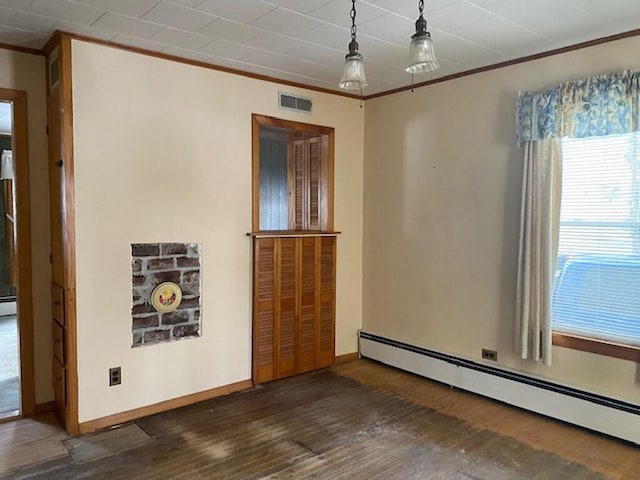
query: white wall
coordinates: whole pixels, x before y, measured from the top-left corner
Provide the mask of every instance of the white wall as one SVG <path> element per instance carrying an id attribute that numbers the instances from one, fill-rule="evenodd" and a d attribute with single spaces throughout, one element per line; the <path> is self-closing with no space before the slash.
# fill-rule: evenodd
<path id="1" fill-rule="evenodd" d="M 251 113 L 257 113 L 335 128 L 335 228 L 343 232 L 338 241 L 336 354 L 356 352 L 356 332 L 361 324 L 362 239 L 363 111 L 356 100 L 283 86 L 73 40 L 72 44 L 77 256 L 79 416 L 81 422 L 251 378 L 251 240 L 244 235 L 251 230 Z M 202 338 L 131 349 L 131 293 L 130 244 L 140 242 L 174 242 L 202 242 L 203 252 Z M 314 114 L 309 115 L 277 110 L 277 90 L 314 97 Z M 123 370 L 123 385 L 108 388 L 108 368 L 120 365 Z"/>
<path id="2" fill-rule="evenodd" d="M 10 89 L 27 91 L 28 134 L 30 191 L 32 266 L 32 286 L 33 308 L 35 388 L 35 399 L 37 405 L 53 400 L 52 376 L 51 317 L 49 243 L 49 196 L 46 125 L 46 74 L 44 57 L 10 50 L 0 49 L 0 87 Z"/>
<path id="3" fill-rule="evenodd" d="M 569 80 L 626 68 L 639 68 L 640 36 L 433 85 L 368 101 L 365 120 L 364 259 L 363 328 L 367 331 L 458 356 L 480 360 L 482 347 L 499 351 L 499 365 L 638 404 L 640 400 L 640 372 L 636 363 L 562 348 L 554 348 L 552 368 L 520 360 L 514 353 L 513 341 L 520 200 L 523 151 L 515 143 L 515 102 L 518 90 L 541 90 Z"/>

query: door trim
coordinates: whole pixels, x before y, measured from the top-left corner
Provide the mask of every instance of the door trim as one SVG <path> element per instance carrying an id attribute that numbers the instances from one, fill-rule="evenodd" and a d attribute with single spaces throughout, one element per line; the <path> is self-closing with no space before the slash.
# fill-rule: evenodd
<path id="1" fill-rule="evenodd" d="M 34 337 L 32 299 L 32 277 L 29 172 L 27 104 L 27 93 L 23 91 L 0 88 L 0 100 L 12 102 L 13 106 L 12 149 L 16 160 L 15 165 L 16 230 L 17 284 L 17 305 L 20 355 L 21 385 L 21 410 L 22 416 L 32 416 L 35 412 L 34 346 Z"/>

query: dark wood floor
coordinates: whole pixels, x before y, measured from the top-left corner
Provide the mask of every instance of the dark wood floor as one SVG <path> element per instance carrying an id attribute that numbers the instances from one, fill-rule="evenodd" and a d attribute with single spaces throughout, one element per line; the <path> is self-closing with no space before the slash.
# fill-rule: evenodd
<path id="1" fill-rule="evenodd" d="M 16 470 L 2 479 L 134 479 L 138 480 L 189 479 L 361 479 L 499 480 L 504 479 L 608 479 L 631 480 L 640 478 L 640 451 L 632 446 L 435 383 L 371 362 L 360 360 L 342 366 L 268 384 L 262 387 L 139 420 L 136 424 L 153 439 L 145 445 L 80 465 L 67 455 Z"/>

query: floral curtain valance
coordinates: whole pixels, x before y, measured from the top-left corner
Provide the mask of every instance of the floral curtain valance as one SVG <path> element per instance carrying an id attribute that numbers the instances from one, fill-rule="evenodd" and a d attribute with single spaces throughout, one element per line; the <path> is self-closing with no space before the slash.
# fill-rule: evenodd
<path id="1" fill-rule="evenodd" d="M 628 71 L 596 76 L 559 85 L 551 90 L 537 93 L 520 92 L 517 101 L 517 117 L 516 134 L 518 142 L 541 140 L 545 138 L 557 138 L 566 137 L 579 138 L 628 133 L 640 130 L 640 71 Z"/>

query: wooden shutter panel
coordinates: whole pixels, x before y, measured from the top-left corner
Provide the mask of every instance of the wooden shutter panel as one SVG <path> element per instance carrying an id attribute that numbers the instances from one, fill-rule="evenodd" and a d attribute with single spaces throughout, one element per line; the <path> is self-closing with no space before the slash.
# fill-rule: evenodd
<path id="1" fill-rule="evenodd" d="M 320 237 L 320 270 L 319 319 L 318 350 L 318 368 L 329 366 L 333 364 L 335 359 L 335 289 L 336 267 L 336 249 L 337 237 Z"/>
<path id="2" fill-rule="evenodd" d="M 316 286 L 316 238 L 300 238 L 301 247 L 300 276 L 300 313 L 298 343 L 299 352 L 298 365 L 299 372 L 303 372 L 311 370 L 315 368 L 316 360 Z"/>
<path id="3" fill-rule="evenodd" d="M 259 383 L 273 379 L 275 370 L 274 359 L 274 331 L 275 309 L 275 271 L 276 259 L 275 238 L 263 238 L 255 239 L 254 256 L 254 346 L 254 381 Z"/>
<path id="4" fill-rule="evenodd" d="M 308 176 L 307 183 L 309 192 L 308 199 L 307 230 L 321 230 L 321 214 L 320 210 L 321 190 L 321 149 L 322 143 L 320 137 L 315 137 L 308 140 L 306 152 L 307 154 L 307 168 Z"/>
<path id="5" fill-rule="evenodd" d="M 293 230 L 300 230 L 305 229 L 305 215 L 306 211 L 305 204 L 306 195 L 305 152 L 305 140 L 292 140 L 290 151 L 291 163 L 290 172 L 291 170 L 289 189 L 291 199 L 289 205 L 290 212 L 289 219 L 289 228 Z"/>
<path id="6" fill-rule="evenodd" d="M 277 377 L 289 376 L 295 374 L 297 366 L 296 357 L 296 281 L 297 275 L 296 271 L 297 243 L 296 238 L 278 238 L 279 248 L 279 259 L 280 259 L 278 280 L 279 290 L 279 305 L 276 328 L 278 344 Z"/>

